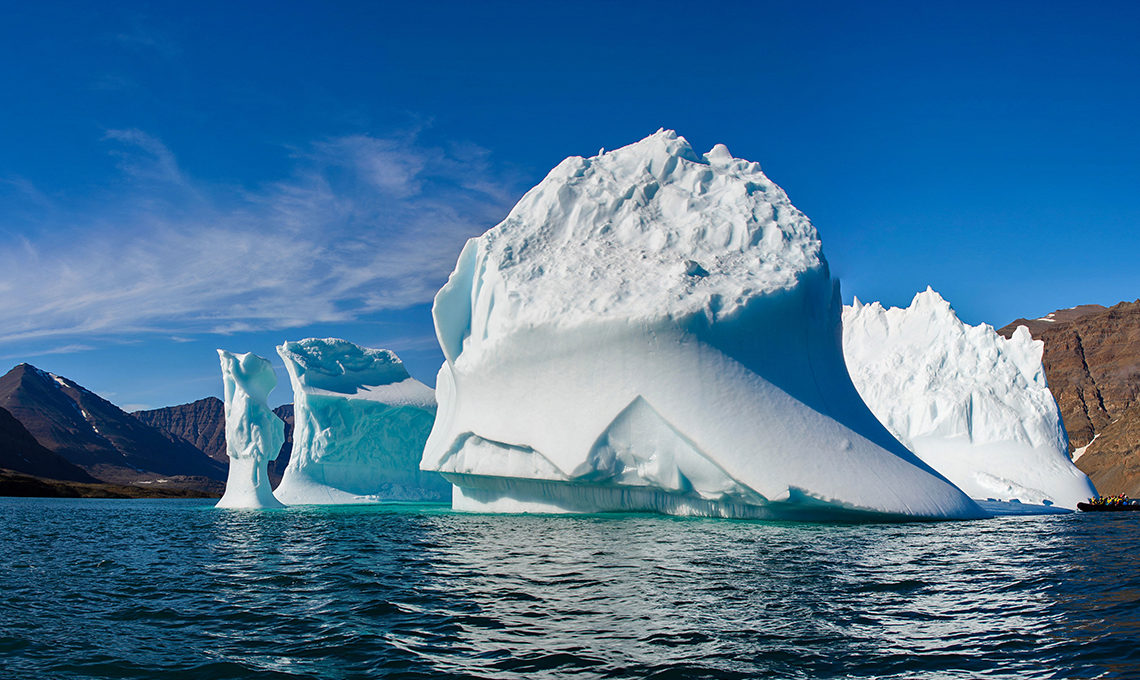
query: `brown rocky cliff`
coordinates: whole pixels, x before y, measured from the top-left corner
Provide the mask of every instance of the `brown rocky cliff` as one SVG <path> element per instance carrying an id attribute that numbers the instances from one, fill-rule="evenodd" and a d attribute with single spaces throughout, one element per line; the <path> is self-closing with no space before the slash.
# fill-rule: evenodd
<path id="1" fill-rule="evenodd" d="M 1110 308 L 1090 305 L 1055 312 L 1041 319 L 1029 320 L 1019 319 L 998 331 L 1008 338 L 1019 325 L 1027 326 L 1034 338 L 1045 342 L 1043 364 L 1049 385 L 1058 403 L 1069 438 L 1069 450 L 1074 453 L 1077 466 L 1088 474 L 1102 494 L 1127 493 L 1140 495 L 1140 339 L 1140 303 L 1123 302 Z"/>
<path id="2" fill-rule="evenodd" d="M 277 459 L 269 464 L 268 474 L 274 486 L 279 482 L 289 461 L 293 444 L 294 410 L 293 404 L 289 403 L 273 409 L 274 413 L 285 422 L 285 441 Z"/>
<path id="3" fill-rule="evenodd" d="M 212 458 L 228 466 L 229 461 L 226 449 L 224 403 L 216 397 L 208 397 L 191 403 L 132 413 L 135 417 L 147 424 L 165 431 L 194 446 Z M 275 486 L 279 481 L 288 463 L 292 447 L 293 404 L 285 404 L 272 410 L 285 422 L 285 441 L 277 459 L 269 463 L 268 471 L 271 481 Z"/>
<path id="4" fill-rule="evenodd" d="M 151 410 L 132 412 L 134 416 L 148 425 L 162 429 L 193 445 L 208 456 L 220 462 L 228 464 L 226 449 L 225 434 L 224 403 L 216 397 L 208 397 L 191 403 Z"/>

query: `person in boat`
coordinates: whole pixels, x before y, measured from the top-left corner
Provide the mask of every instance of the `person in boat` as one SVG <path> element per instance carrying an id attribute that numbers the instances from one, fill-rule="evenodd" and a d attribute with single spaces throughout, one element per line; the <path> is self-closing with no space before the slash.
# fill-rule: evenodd
<path id="1" fill-rule="evenodd" d="M 1140 501 L 1128 498 L 1124 493 L 1111 496 L 1096 496 L 1089 498 L 1088 503 L 1078 503 L 1077 505 L 1079 510 L 1090 511 L 1098 510 L 1111 511 L 1140 510 Z"/>
<path id="2" fill-rule="evenodd" d="M 1111 496 L 1098 496 L 1089 499 L 1089 504 L 1099 506 L 1108 506 L 1131 505 L 1136 501 L 1129 498 L 1123 493 Z"/>

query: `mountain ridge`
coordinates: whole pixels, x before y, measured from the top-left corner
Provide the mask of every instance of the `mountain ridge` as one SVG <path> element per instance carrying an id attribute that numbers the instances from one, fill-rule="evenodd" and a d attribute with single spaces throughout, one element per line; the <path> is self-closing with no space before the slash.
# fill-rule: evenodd
<path id="1" fill-rule="evenodd" d="M 229 460 L 226 448 L 225 431 L 224 402 L 216 397 L 211 396 L 192 402 L 154 409 L 131 412 L 133 416 L 147 424 L 160 429 L 194 446 L 211 458 L 228 466 Z M 285 441 L 276 460 L 270 462 L 268 471 L 271 482 L 278 483 L 288 463 L 292 448 L 293 418 L 293 404 L 280 405 L 272 411 L 285 422 Z"/>
<path id="2" fill-rule="evenodd" d="M 155 483 L 159 480 L 214 491 L 221 487 L 226 474 L 225 465 L 211 459 L 196 448 L 162 430 L 149 426 L 110 402 L 71 380 L 22 362 L 0 378 L 0 406 L 8 411 L 34 438 L 41 446 L 83 470 L 98 481 L 116 484 Z"/>

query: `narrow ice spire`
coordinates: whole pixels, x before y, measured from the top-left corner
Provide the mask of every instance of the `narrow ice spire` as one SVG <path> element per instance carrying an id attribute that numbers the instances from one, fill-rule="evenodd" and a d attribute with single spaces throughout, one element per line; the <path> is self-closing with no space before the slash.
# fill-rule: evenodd
<path id="1" fill-rule="evenodd" d="M 285 506 L 274 497 L 267 471 L 268 462 L 277 458 L 284 440 L 284 422 L 268 407 L 267 398 L 277 382 L 272 365 L 268 360 L 252 353 L 236 354 L 218 349 L 224 385 L 224 399 L 226 444 L 230 463 L 225 493 L 216 507 L 223 508 L 279 508 Z"/>

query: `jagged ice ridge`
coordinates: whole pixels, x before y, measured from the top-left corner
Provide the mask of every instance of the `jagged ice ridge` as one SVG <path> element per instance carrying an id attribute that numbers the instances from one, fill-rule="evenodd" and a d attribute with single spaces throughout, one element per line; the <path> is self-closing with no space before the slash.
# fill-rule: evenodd
<path id="1" fill-rule="evenodd" d="M 985 324 L 971 326 L 960 321 L 948 302 L 930 288 L 916 295 L 908 308 L 884 308 L 879 302 L 864 304 L 857 300 L 843 311 L 843 347 L 852 380 L 866 403 L 889 431 L 927 463 L 974 498 L 1071 507 L 1097 493 L 1087 476 L 1074 466 L 1068 455 L 1067 439 L 1057 404 L 1048 388 L 1042 363 L 1043 343 L 1033 339 L 1023 325 L 1007 340 Z"/>

